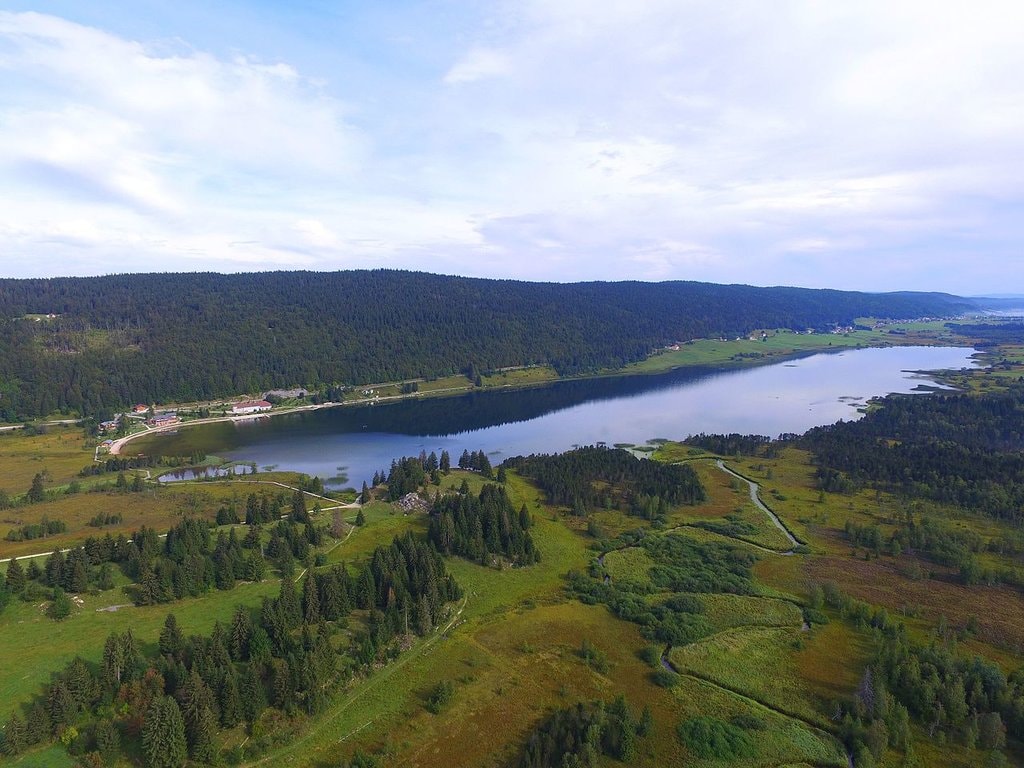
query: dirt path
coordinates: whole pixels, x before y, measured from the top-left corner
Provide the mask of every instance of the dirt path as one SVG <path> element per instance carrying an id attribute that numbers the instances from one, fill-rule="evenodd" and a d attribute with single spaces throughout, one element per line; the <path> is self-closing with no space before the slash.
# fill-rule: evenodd
<path id="1" fill-rule="evenodd" d="M 408 662 L 429 651 L 441 638 L 445 637 L 461 617 L 468 602 L 468 594 L 444 627 L 436 629 L 432 636 L 424 640 L 411 652 L 406 653 L 371 676 L 354 692 L 326 713 L 316 719 L 315 723 L 300 737 L 286 746 L 280 751 L 248 764 L 254 766 L 272 762 L 290 761 L 288 756 L 294 754 L 295 750 L 300 749 L 327 728 L 331 722 L 346 712 L 350 706 L 368 693 L 378 688 L 382 683 L 386 683 L 397 671 L 405 667 Z M 337 743 L 343 742 L 372 723 L 372 719 L 338 739 Z"/>
<path id="2" fill-rule="evenodd" d="M 205 485 L 218 482 L 261 484 L 274 485 L 289 490 L 301 492 L 312 497 L 337 503 L 337 500 L 275 481 L 245 480 L 231 480 L 217 481 L 176 481 L 177 484 L 192 484 Z M 0 564 L 8 562 L 12 559 L 25 560 L 52 555 L 54 549 L 41 552 L 13 557 L 0 558 Z M 358 501 L 347 503 L 335 504 L 331 507 L 320 510 L 324 512 L 340 509 L 358 509 L 361 505 Z M 59 551 L 65 554 L 78 547 L 63 548 Z M 166 538 L 167 534 L 159 534 L 158 538 Z M 282 519 L 288 516 L 283 514 Z"/>
<path id="3" fill-rule="evenodd" d="M 736 478 L 748 484 L 751 501 L 770 518 L 773 523 L 784 535 L 794 548 L 802 544 L 792 533 L 781 520 L 760 498 L 760 488 L 759 484 L 747 478 L 728 467 L 722 459 L 716 459 L 716 465 L 719 469 Z M 793 555 L 794 551 L 778 552 L 778 554 Z"/>

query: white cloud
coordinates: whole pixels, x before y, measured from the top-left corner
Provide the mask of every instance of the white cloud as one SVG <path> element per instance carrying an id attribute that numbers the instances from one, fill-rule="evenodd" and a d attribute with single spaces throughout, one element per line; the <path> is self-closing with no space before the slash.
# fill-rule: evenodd
<path id="1" fill-rule="evenodd" d="M 129 253 L 165 268 L 205 261 L 210 268 L 395 266 L 536 279 L 685 278 L 881 288 L 943 288 L 983 292 L 982 279 L 1024 280 L 1011 244 L 1022 241 L 1020 166 L 1024 159 L 1024 5 L 993 0 L 832 3 L 791 0 L 776 2 L 517 0 L 494 5 L 492 17 L 461 25 L 425 12 L 399 57 L 365 53 L 356 72 L 396 72 L 395 87 L 372 89 L 347 70 L 306 71 L 293 61 L 261 60 L 259 49 L 227 57 L 189 47 L 189 41 L 139 41 L 43 14 L 0 14 L 0 191 L 10 203 L 0 210 L 0 253 L 42 253 L 88 265 Z M 426 40 L 434 54 L 418 67 L 404 57 Z M 979 283 L 969 287 L 957 272 L 968 258 Z M 390 26 L 379 41 L 360 40 L 363 51 L 392 38 Z M 836 253 L 859 263 L 856 272 L 837 264 Z"/>
<path id="2" fill-rule="evenodd" d="M 451 85 L 458 85 L 501 76 L 511 73 L 511 62 L 505 54 L 497 50 L 477 47 L 470 50 L 451 68 L 444 78 L 445 83 Z"/>

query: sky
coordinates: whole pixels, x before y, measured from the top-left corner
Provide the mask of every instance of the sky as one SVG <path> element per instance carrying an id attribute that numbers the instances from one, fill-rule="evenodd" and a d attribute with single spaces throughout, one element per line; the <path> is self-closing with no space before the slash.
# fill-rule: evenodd
<path id="1" fill-rule="evenodd" d="M 855 3 L 802 0 L 585 0 L 328 2 L 36 0 L 0 0 L 0 275 L 18 277 L 173 271 L 321 270 L 387 268 L 538 281 L 683 280 L 870 290 L 935 290 L 967 295 L 1024 292 L 1024 2 L 985 0 L 859 0 Z"/>

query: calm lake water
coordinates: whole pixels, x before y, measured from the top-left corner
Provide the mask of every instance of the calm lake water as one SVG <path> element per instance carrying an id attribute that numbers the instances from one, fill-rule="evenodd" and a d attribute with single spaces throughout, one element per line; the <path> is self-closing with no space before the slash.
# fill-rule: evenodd
<path id="1" fill-rule="evenodd" d="M 447 449 L 455 464 L 463 450 L 485 450 L 495 464 L 512 455 L 564 451 L 578 445 L 628 443 L 641 445 L 658 438 L 678 439 L 701 432 L 765 434 L 801 433 L 814 426 L 859 418 L 858 409 L 871 397 L 935 385 L 930 378 L 917 372 L 971 367 L 973 350 L 961 348 L 897 347 L 821 354 L 759 367 L 725 371 L 682 369 L 659 375 L 566 381 L 531 389 L 478 392 L 455 397 L 412 400 L 373 406 L 348 406 L 237 423 L 227 422 L 182 429 L 176 434 L 135 444 L 144 452 L 186 456 L 197 450 L 230 459 L 319 475 L 331 487 L 358 486 L 397 457 Z"/>

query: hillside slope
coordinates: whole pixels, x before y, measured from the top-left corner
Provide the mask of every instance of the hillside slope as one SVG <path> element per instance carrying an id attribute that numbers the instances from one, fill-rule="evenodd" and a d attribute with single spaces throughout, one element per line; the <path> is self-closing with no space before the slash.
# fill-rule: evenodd
<path id="1" fill-rule="evenodd" d="M 643 283 L 637 282 L 558 284 L 476 279 L 407 272 L 379 270 L 329 273 L 289 272 L 246 274 L 148 274 L 36 280 L 0 280 L 0 419 L 13 420 L 65 410 L 94 413 L 130 403 L 204 399 L 283 385 L 356 384 L 529 364 L 551 364 L 562 374 L 575 374 L 641 360 L 660 345 L 695 338 L 740 334 L 759 327 L 804 329 L 850 323 L 857 316 L 897 317 L 946 316 L 971 308 L 971 301 L 944 294 L 904 293 L 879 294 L 686 282 Z"/>

